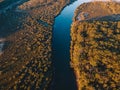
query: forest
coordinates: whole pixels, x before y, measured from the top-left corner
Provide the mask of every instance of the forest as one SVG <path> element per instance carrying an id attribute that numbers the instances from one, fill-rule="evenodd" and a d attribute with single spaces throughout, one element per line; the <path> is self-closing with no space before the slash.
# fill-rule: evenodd
<path id="1" fill-rule="evenodd" d="M 57 16 L 64 6 L 70 3 L 70 0 L 30 0 L 18 5 L 13 7 L 5 12 L 0 14 L 0 24 L 1 38 L 5 38 L 6 45 L 5 43 L 4 48 L 2 55 L 0 55 L 0 82 L 0 90 L 40 90 L 44 90 L 48 89 L 51 84 L 53 75 L 52 58 L 51 60 L 52 54 L 51 56 L 52 50 L 51 42 L 52 38 L 52 24 L 53 26 L 55 16 Z M 10 0 L 6 0 L 11 3 Z"/>
<path id="2" fill-rule="evenodd" d="M 71 66 L 74 70 L 76 76 L 76 80 L 78 88 L 78 90 L 119 90 L 120 88 L 120 42 L 120 17 L 119 19 L 120 10 L 118 11 L 119 10 L 115 7 L 120 7 L 120 4 L 116 3 L 105 3 L 109 5 L 109 7 L 112 7 L 112 5 L 116 5 L 113 7 L 114 11 L 115 12 L 111 11 L 111 16 L 108 8 L 104 8 L 104 6 L 102 2 L 95 2 L 93 3 L 88 3 L 82 5 L 77 8 L 76 11 L 73 24 L 72 23 L 71 32 L 71 40 L 72 38 L 71 45 L 71 52 L 70 50 L 71 56 Z M 79 12 L 85 12 L 89 14 L 89 16 L 88 17 L 81 20 L 77 19 L 77 16 L 81 16 L 79 14 Z M 106 12 L 106 14 L 101 13 L 99 9 L 100 8 L 102 8 L 101 11 L 105 10 Z M 95 9 L 96 11 L 97 15 L 91 15 L 91 14 Z M 97 8 L 94 9 L 95 6 L 99 6 L 98 10 Z M 109 18 L 113 18 L 113 17 L 115 18 L 114 19 L 109 20 Z M 109 13 L 108 14 L 106 10 L 108 10 Z M 90 9 L 92 8 L 93 10 L 91 11 Z M 114 16 L 114 14 L 117 16 L 115 17 Z M 98 4 L 93 4 L 96 3 Z M 88 6 L 86 7 L 83 6 Z M 117 15 L 118 13 L 118 17 Z"/>

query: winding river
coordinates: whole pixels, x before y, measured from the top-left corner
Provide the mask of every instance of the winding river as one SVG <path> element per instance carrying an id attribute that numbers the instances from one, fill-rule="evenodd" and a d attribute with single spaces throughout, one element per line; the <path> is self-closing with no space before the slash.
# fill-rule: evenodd
<path id="1" fill-rule="evenodd" d="M 53 89 L 56 90 L 77 90 L 77 88 L 75 78 L 73 71 L 70 67 L 70 30 L 75 9 L 81 4 L 85 2 L 91 1 L 89 0 L 78 0 L 73 3 L 65 7 L 61 12 L 55 19 L 54 27 L 53 32 L 53 37 L 52 41 L 53 45 L 52 48 L 53 46 L 53 56 L 55 71 L 54 82 Z"/>

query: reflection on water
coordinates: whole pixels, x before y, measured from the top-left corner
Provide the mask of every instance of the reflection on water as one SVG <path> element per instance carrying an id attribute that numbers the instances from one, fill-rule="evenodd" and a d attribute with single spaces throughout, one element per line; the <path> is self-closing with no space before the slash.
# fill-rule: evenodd
<path id="1" fill-rule="evenodd" d="M 89 0 L 84 0 L 86 1 L 81 0 L 77 0 L 77 1 L 73 3 L 70 5 L 66 6 L 60 14 L 61 15 L 58 15 L 55 19 L 55 21 L 53 33 L 53 40 L 52 42 L 53 46 L 52 44 L 53 50 L 53 56 L 55 71 L 55 77 L 54 84 L 53 88 L 55 88 L 52 90 L 77 90 L 77 88 L 75 78 L 73 72 L 70 67 L 70 28 L 72 23 L 72 19 L 74 14 L 75 9 L 81 4 L 85 2 L 91 1 Z"/>

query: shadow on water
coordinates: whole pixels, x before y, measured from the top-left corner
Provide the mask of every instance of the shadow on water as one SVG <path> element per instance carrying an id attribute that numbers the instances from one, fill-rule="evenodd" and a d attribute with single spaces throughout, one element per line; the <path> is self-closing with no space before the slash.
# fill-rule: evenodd
<path id="1" fill-rule="evenodd" d="M 0 54 L 2 54 L 2 53 L 6 48 L 7 50 L 8 45 L 11 43 L 13 43 L 7 40 L 6 39 L 11 35 L 15 33 L 20 29 L 22 25 L 21 26 L 22 21 L 21 19 L 21 23 L 19 18 L 20 16 L 20 14 L 18 13 L 13 12 L 9 11 L 10 12 L 0 14 Z"/>
<path id="2" fill-rule="evenodd" d="M 13 3 L 19 1 L 17 0 L 3 0 L 0 4 L 0 9 L 4 9 L 3 8 L 8 6 Z"/>
<path id="3" fill-rule="evenodd" d="M 26 15 L 25 14 L 23 15 L 22 13 L 16 12 L 13 10 L 12 11 L 13 8 L 8 9 L 8 10 L 4 8 L 10 7 L 8 6 L 14 4 L 13 7 L 15 8 L 16 5 L 19 5 L 17 4 L 15 4 L 15 0 L 4 0 L 4 1 L 0 3 L 1 7 L 0 5 L 1 8 L 0 11 L 0 54 L 6 49 L 7 49 L 8 46 L 11 42 L 5 39 L 8 39 L 6 38 L 13 34 L 17 32 L 21 27 L 22 26 L 22 22 L 24 19 Z M 2 8 L 3 6 L 3 10 Z M 16 1 L 17 3 L 17 0 Z"/>

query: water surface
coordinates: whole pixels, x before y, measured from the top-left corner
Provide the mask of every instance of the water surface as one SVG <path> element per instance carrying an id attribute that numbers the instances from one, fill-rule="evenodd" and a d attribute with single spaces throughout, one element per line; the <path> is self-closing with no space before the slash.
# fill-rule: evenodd
<path id="1" fill-rule="evenodd" d="M 53 42 L 52 40 L 53 47 L 52 45 L 53 49 L 53 57 L 55 70 L 55 74 L 54 87 L 53 85 L 54 90 L 77 90 L 75 78 L 73 72 L 73 71 L 70 67 L 70 30 L 75 9 L 81 4 L 85 2 L 91 1 L 89 0 L 84 0 L 86 1 L 80 0 L 78 0 L 73 3 L 65 7 L 62 11 L 55 19 L 54 27 L 53 32 Z"/>

